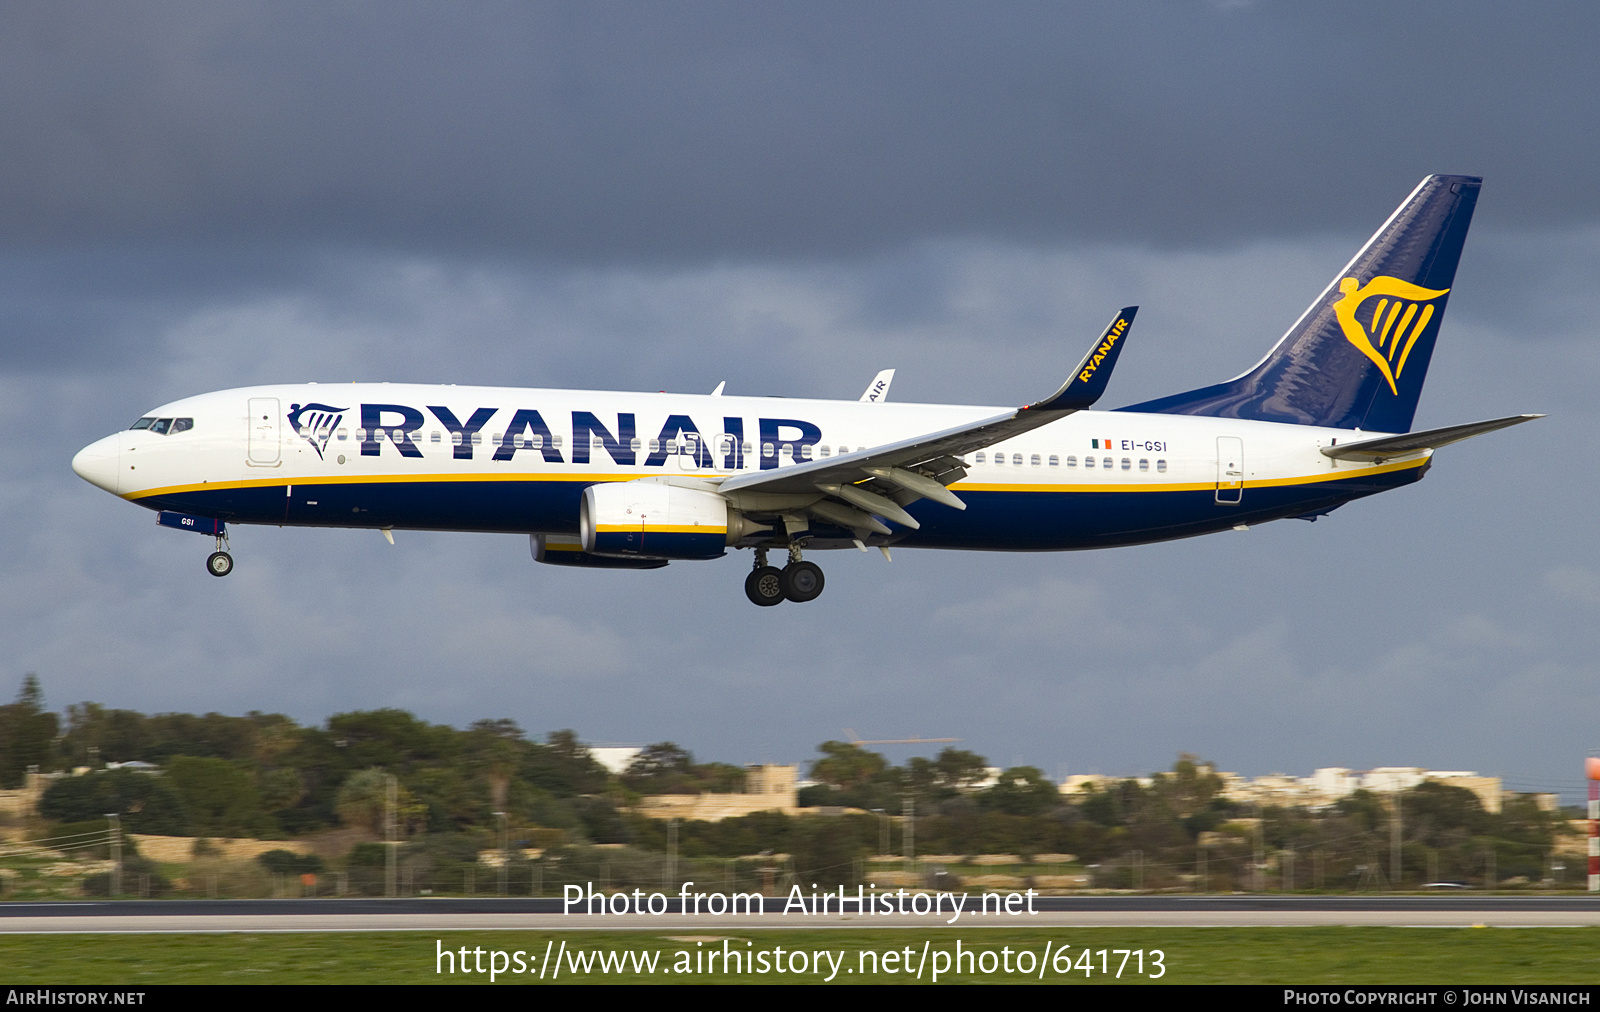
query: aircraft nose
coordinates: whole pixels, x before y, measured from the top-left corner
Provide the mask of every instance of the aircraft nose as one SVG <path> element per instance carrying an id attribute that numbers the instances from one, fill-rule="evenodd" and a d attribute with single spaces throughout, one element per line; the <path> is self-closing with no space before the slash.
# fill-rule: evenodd
<path id="1" fill-rule="evenodd" d="M 78 452 L 72 460 L 72 467 L 75 473 L 86 481 L 113 494 L 117 494 L 120 475 L 120 452 L 121 434 L 117 433 L 90 444 Z"/>

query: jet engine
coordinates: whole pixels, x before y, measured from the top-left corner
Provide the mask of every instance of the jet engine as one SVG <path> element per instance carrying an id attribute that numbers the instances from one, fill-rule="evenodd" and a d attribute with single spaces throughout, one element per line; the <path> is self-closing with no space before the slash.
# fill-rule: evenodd
<path id="1" fill-rule="evenodd" d="M 771 529 L 751 522 L 736 510 L 731 510 L 725 498 L 715 491 L 680 486 L 653 479 L 591 485 L 585 490 L 580 508 L 580 538 L 583 551 L 596 556 L 631 559 L 709 559 L 724 556 L 726 547 L 737 543 L 746 536 Z"/>

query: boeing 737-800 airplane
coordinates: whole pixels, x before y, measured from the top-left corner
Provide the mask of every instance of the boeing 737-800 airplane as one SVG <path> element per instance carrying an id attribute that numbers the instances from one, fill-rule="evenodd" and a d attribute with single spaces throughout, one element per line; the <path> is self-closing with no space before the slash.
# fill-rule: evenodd
<path id="1" fill-rule="evenodd" d="M 814 599 L 823 589 L 823 572 L 802 551 L 893 546 L 979 550 L 1056 551 L 1148 543 L 1290 518 L 1315 519 L 1349 501 L 1420 480 L 1440 446 L 1540 416 L 1520 415 L 1420 432 L 1409 432 L 1481 183 L 1472 176 L 1430 176 L 1420 184 L 1257 366 L 1231 381 L 1108 412 L 1089 411 L 1102 394 L 1134 320 L 1133 307 L 1120 312 L 1057 393 L 1020 409 L 887 403 L 888 370 L 855 402 L 654 393 L 382 384 L 265 386 L 210 393 L 166 404 L 75 455 L 73 469 L 94 485 L 157 512 L 159 524 L 215 537 L 207 570 L 222 577 L 234 568 L 226 546 L 227 524 L 377 528 L 496 532 L 528 534 L 536 560 L 561 565 L 645 569 L 754 549 L 745 592 L 758 606 Z M 767 563 L 774 549 L 788 556 L 782 570 Z"/>

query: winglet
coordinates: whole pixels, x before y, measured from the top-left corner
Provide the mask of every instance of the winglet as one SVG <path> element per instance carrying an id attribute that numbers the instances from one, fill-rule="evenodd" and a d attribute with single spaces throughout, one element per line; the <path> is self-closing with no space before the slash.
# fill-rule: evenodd
<path id="1" fill-rule="evenodd" d="M 880 402 L 887 399 L 888 390 L 895 373 L 895 369 L 887 369 L 879 372 L 859 399 L 862 402 Z"/>
<path id="2" fill-rule="evenodd" d="M 1050 397 L 1025 407 L 1027 411 L 1057 411 L 1086 409 L 1095 403 L 1105 391 L 1111 374 L 1138 307 L 1126 307 L 1120 311 L 1065 384 Z"/>

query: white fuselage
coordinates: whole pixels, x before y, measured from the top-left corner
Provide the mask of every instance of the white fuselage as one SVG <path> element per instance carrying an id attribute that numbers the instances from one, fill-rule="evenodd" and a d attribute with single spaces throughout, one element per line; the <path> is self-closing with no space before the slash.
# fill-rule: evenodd
<path id="1" fill-rule="evenodd" d="M 1005 408 L 675 394 L 395 384 L 304 385 L 247 387 L 184 398 L 151 411 L 149 427 L 119 432 L 87 447 L 74 459 L 74 469 L 101 488 L 150 508 L 214 517 L 233 523 L 572 534 L 577 528 L 577 500 L 586 485 L 670 476 L 707 480 L 785 467 L 954 427 L 1003 412 Z M 922 528 L 896 532 L 889 542 L 914 546 L 1011 550 L 1068 549 L 1161 540 L 1325 509 L 1420 477 L 1430 453 L 1424 449 L 1380 464 L 1329 459 L 1320 448 L 1374 434 L 1287 424 L 1182 415 L 1083 411 L 962 457 L 968 474 L 949 487 L 970 505 L 962 512 L 924 500 L 911 507 Z M 159 422 L 191 419 L 184 432 Z M 819 537 L 817 548 L 850 542 Z"/>

